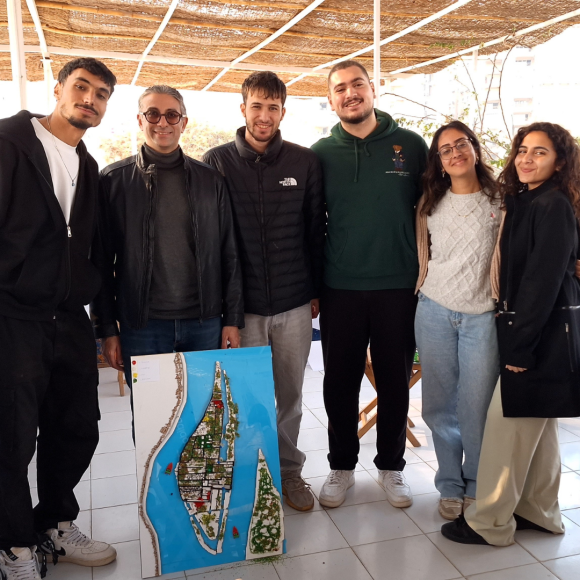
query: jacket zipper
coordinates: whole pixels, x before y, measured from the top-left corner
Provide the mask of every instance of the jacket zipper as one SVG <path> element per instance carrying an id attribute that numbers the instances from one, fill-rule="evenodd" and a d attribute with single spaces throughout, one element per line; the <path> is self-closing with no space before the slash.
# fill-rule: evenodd
<path id="1" fill-rule="evenodd" d="M 575 369 L 573 363 L 573 355 L 572 342 L 570 334 L 569 323 L 565 323 L 565 329 L 567 341 L 568 350 L 570 367 L 571 372 L 575 372 Z"/>
<path id="2" fill-rule="evenodd" d="M 199 322 L 202 323 L 203 317 L 203 308 L 202 285 L 199 239 L 197 217 L 195 210 L 195 205 L 192 199 L 194 192 L 190 194 L 189 183 L 189 176 L 187 168 L 185 166 L 185 177 L 186 193 L 190 207 L 195 244 L 195 248 L 197 271 L 198 291 L 200 310 Z"/>
<path id="3" fill-rule="evenodd" d="M 503 304 L 505 313 L 508 311 L 508 305 L 507 298 L 509 297 L 510 279 L 511 278 L 510 273 L 512 271 L 510 261 L 511 253 L 512 237 L 514 228 L 514 224 L 516 212 L 516 205 L 515 200 L 512 200 L 513 206 L 513 213 L 512 224 L 511 224 L 508 242 L 508 260 L 506 282 L 506 291 L 505 291 Z"/>
<path id="4" fill-rule="evenodd" d="M 146 173 L 148 180 L 147 186 L 149 191 L 149 211 L 145 218 L 145 243 L 143 249 L 144 277 L 142 282 L 141 297 L 140 320 L 139 327 L 142 328 L 145 324 L 146 320 L 146 306 L 145 301 L 149 288 L 150 278 L 152 267 L 151 230 L 151 221 L 153 214 L 154 192 L 152 173 Z"/>
<path id="5" fill-rule="evenodd" d="M 270 315 L 271 306 L 270 285 L 268 264 L 267 259 L 266 238 L 263 195 L 263 187 L 262 166 L 258 164 L 258 176 L 259 198 L 259 202 L 261 226 L 261 239 L 264 268 L 266 280 L 266 290 L 268 315 Z M 261 156 L 257 156 L 256 163 L 258 163 Z"/>
<path id="6" fill-rule="evenodd" d="M 67 300 L 70 294 L 71 284 L 71 271 L 70 248 L 70 240 L 72 237 L 72 231 L 70 226 L 66 221 L 64 214 L 61 208 L 61 212 L 67 231 L 66 249 L 65 262 L 65 294 L 60 303 L 61 304 Z M 54 185 L 50 183 L 40 169 L 36 165 L 31 157 L 28 158 L 37 171 L 42 177 L 54 194 Z M 75 194 L 71 208 L 70 216 L 72 216 L 77 197 L 75 189 Z M 79 182 L 80 180 L 80 173 L 79 175 Z M 79 164 L 80 162 L 80 156 L 79 158 Z"/>

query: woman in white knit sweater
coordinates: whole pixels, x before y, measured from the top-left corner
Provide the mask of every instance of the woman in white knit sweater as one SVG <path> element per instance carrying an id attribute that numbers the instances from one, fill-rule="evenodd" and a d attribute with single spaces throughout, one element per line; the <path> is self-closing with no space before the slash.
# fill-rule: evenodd
<path id="1" fill-rule="evenodd" d="M 477 470 L 487 411 L 499 373 L 499 359 L 495 320 L 495 303 L 492 297 L 490 278 L 491 261 L 500 223 L 500 203 L 492 170 L 482 159 L 481 148 L 476 135 L 463 123 L 454 121 L 442 127 L 435 133 L 429 152 L 427 169 L 424 176 L 424 193 L 417 206 L 417 243 L 419 252 L 420 272 L 417 288 L 419 300 L 415 322 L 415 333 L 422 369 L 423 417 L 432 432 L 439 467 L 434 481 L 440 494 L 439 513 L 446 519 L 455 520 L 475 498 Z"/>

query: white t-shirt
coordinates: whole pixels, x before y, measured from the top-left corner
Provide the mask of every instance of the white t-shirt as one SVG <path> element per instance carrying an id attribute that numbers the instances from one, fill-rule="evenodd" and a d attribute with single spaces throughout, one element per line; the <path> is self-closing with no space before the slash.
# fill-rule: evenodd
<path id="1" fill-rule="evenodd" d="M 77 184 L 80 161 L 75 147 L 69 145 L 54 136 L 41 124 L 37 118 L 32 118 L 31 121 L 37 137 L 41 141 L 47 157 L 53 184 L 54 191 L 63 213 L 67 224 L 69 223 L 71 209 L 73 202 Z M 71 175 L 74 180 L 75 185 L 72 185 Z"/>

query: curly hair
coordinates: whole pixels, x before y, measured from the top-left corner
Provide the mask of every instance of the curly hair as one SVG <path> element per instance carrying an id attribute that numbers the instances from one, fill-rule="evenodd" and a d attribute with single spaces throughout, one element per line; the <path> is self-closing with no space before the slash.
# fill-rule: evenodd
<path id="1" fill-rule="evenodd" d="M 525 137 L 532 132 L 544 132 L 552 142 L 557 155 L 557 159 L 562 165 L 560 170 L 554 172 L 551 178 L 557 185 L 559 189 L 569 197 L 576 215 L 580 220 L 580 147 L 569 131 L 557 124 L 546 122 L 536 122 L 524 127 L 520 127 L 513 140 L 510 153 L 505 166 L 498 179 L 499 189 L 502 201 L 509 195 L 516 195 L 527 190 L 527 186 L 520 182 L 515 165 L 515 161 L 520 147 Z"/>
<path id="2" fill-rule="evenodd" d="M 492 168 L 485 162 L 479 141 L 474 132 L 466 125 L 460 121 L 456 120 L 440 127 L 434 134 L 428 154 L 427 166 L 422 179 L 425 200 L 421 209 L 421 215 L 431 215 L 451 185 L 451 179 L 448 174 L 442 175 L 443 168 L 438 151 L 439 138 L 443 132 L 449 129 L 455 129 L 465 134 L 469 139 L 479 160 L 475 167 L 477 178 L 484 194 L 493 199 L 497 198 L 498 189 Z"/>

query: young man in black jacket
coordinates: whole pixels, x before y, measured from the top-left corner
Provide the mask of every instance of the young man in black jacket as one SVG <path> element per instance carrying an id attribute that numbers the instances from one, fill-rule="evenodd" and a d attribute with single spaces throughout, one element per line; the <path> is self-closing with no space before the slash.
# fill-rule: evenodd
<path id="1" fill-rule="evenodd" d="M 91 313 L 97 338 L 105 338 L 103 352 L 112 367 L 125 372 L 127 383 L 131 385 L 130 356 L 215 349 L 239 346 L 239 327 L 243 326 L 243 305 L 241 273 L 229 199 L 222 176 L 215 170 L 183 154 L 178 142 L 187 124 L 186 111 L 182 96 L 176 89 L 165 85 L 156 85 L 147 89 L 139 99 L 138 123 L 145 135 L 145 143 L 136 155 L 108 166 L 101 174 L 99 205 L 99 231 L 91 256 L 103 279 L 102 289 L 91 305 Z"/>
<path id="2" fill-rule="evenodd" d="M 241 109 L 247 125 L 237 130 L 235 141 L 215 148 L 206 153 L 203 160 L 215 167 L 224 175 L 231 196 L 244 276 L 245 327 L 241 332 L 241 347 L 271 345 L 277 406 L 277 420 L 283 492 L 289 505 L 295 509 L 303 511 L 311 509 L 314 504 L 312 493 L 300 476 L 306 455 L 298 449 L 297 442 L 302 414 L 302 386 L 312 338 L 312 318 L 318 316 L 325 228 L 325 215 L 320 166 L 316 155 L 307 149 L 283 140 L 278 127 L 285 113 L 286 86 L 273 72 L 257 72 L 247 77 L 242 86 L 243 103 Z"/>
<path id="3" fill-rule="evenodd" d="M 88 258 L 95 229 L 98 173 L 97 165 L 81 140 L 86 130 L 100 123 L 117 80 L 104 64 L 89 57 L 68 62 L 60 72 L 55 90 L 56 107 L 52 114 L 41 118 L 24 111 L 0 121 L 0 353 L 0 455 L 0 577 L 10 580 L 37 580 L 45 573 L 37 564 L 36 546 L 64 560 L 86 566 L 101 566 L 116 559 L 115 548 L 88 538 L 73 524 L 80 510 L 73 490 L 89 466 L 99 438 L 96 351 L 91 325 L 84 308 L 100 288 L 100 276 Z M 33 508 L 26 471 L 37 447 L 38 504 Z"/>

